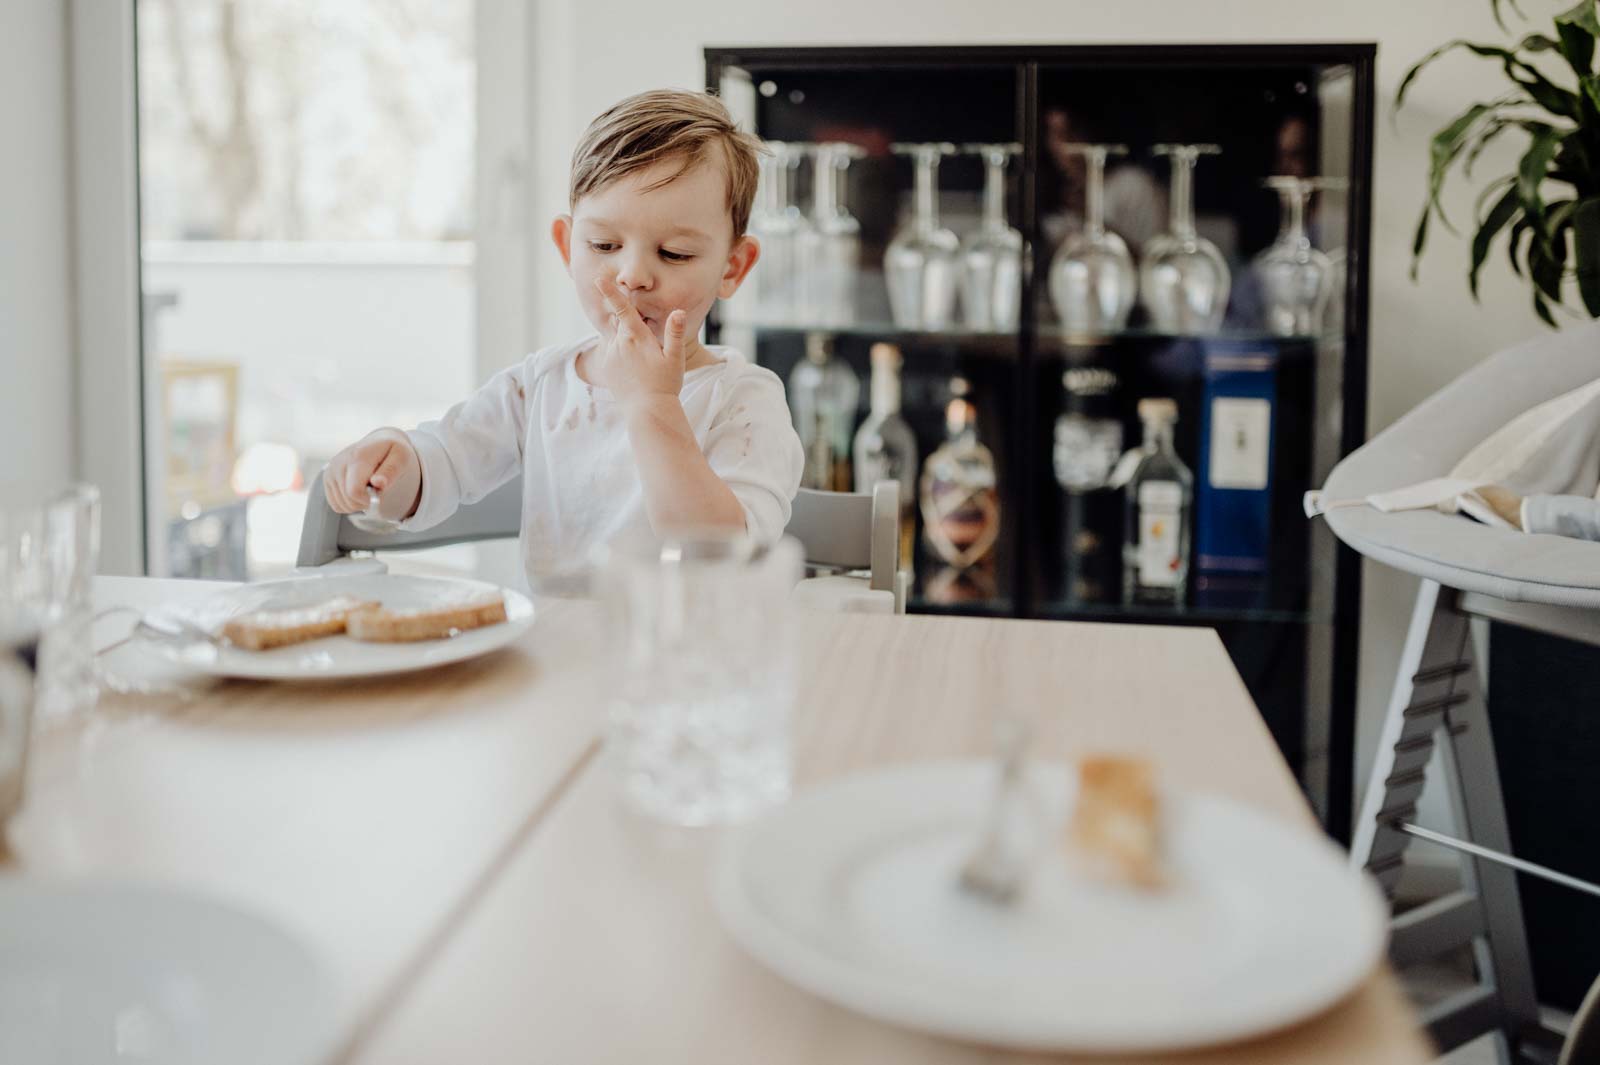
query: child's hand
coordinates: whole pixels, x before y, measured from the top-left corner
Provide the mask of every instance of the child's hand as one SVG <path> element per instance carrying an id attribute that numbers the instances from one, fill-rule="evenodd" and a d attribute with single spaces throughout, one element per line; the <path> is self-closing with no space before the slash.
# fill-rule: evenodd
<path id="1" fill-rule="evenodd" d="M 386 428 L 377 430 L 336 454 L 326 467 L 323 484 L 328 503 L 337 513 L 354 513 L 367 510 L 369 502 L 368 484 L 380 493 L 379 516 L 389 520 L 401 520 L 413 515 L 421 498 L 421 463 L 406 434 L 398 429 Z"/>
<path id="2" fill-rule="evenodd" d="M 655 395 L 678 396 L 682 388 L 686 355 L 685 345 L 686 315 L 683 310 L 674 310 L 665 322 L 664 345 L 658 342 L 621 287 L 610 278 L 598 278 L 595 283 L 613 320 L 614 330 L 610 340 L 601 349 L 601 377 L 622 401 Z"/>

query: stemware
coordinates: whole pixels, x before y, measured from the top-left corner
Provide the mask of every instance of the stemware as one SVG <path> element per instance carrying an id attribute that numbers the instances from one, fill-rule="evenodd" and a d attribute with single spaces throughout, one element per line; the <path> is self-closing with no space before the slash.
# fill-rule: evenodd
<path id="1" fill-rule="evenodd" d="M 1266 328 L 1274 334 L 1284 336 L 1310 335 L 1319 331 L 1323 320 L 1323 312 L 1333 283 L 1334 267 L 1328 256 L 1313 246 L 1306 223 L 1306 210 L 1312 195 L 1316 190 L 1344 188 L 1347 184 L 1341 179 L 1280 176 L 1269 177 L 1263 184 L 1279 193 L 1282 210 L 1282 224 L 1276 241 L 1257 257 L 1254 264 L 1262 290 Z"/>
<path id="2" fill-rule="evenodd" d="M 810 224 L 798 232 L 801 286 L 799 315 L 809 324 L 846 325 L 854 320 L 860 249 L 860 224 L 845 204 L 846 172 L 851 162 L 866 155 L 860 146 L 841 142 L 827 142 L 809 147 L 813 162 L 813 192 Z"/>
<path id="3" fill-rule="evenodd" d="M 1087 165 L 1084 229 L 1068 237 L 1057 251 L 1050 269 L 1048 282 L 1051 301 L 1064 332 L 1078 335 L 1096 335 L 1123 330 L 1135 300 L 1137 281 L 1132 257 L 1122 238 L 1106 229 L 1104 215 L 1104 170 L 1108 156 L 1128 154 L 1125 145 L 1095 144 L 1069 144 L 1065 150 L 1085 157 Z"/>
<path id="4" fill-rule="evenodd" d="M 1217 245 L 1197 234 L 1194 218 L 1193 172 L 1199 156 L 1220 154 L 1220 147 L 1213 144 L 1159 144 L 1152 152 L 1171 158 L 1170 218 L 1168 231 L 1149 240 L 1141 251 L 1140 297 L 1155 330 L 1177 334 L 1212 334 L 1219 330 L 1227 305 L 1231 273 Z"/>
<path id="5" fill-rule="evenodd" d="M 961 245 L 961 302 L 966 325 L 973 330 L 1009 331 L 1016 328 L 1020 315 L 1021 274 L 1023 241 L 1020 232 L 1008 224 L 1005 206 L 1005 172 L 1008 159 L 1021 153 L 1021 145 L 1013 143 L 995 144 L 984 143 L 963 145 L 964 153 L 980 155 L 986 166 L 982 220 L 978 229 Z"/>
<path id="6" fill-rule="evenodd" d="M 893 152 L 911 157 L 915 166 L 914 211 L 912 219 L 893 237 L 885 256 L 885 270 L 893 319 L 900 328 L 934 331 L 946 329 L 950 325 L 956 296 L 959 242 L 954 233 L 939 226 L 936 195 L 938 166 L 942 157 L 956 152 L 951 143 L 892 144 Z"/>

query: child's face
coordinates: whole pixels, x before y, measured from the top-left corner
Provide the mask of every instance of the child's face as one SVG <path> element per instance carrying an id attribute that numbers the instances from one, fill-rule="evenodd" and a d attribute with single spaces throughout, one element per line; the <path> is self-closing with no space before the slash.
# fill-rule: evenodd
<path id="1" fill-rule="evenodd" d="M 665 185 L 644 191 L 679 170 L 682 161 L 669 159 L 613 182 L 580 199 L 571 216 L 562 215 L 553 222 L 552 235 L 574 281 L 586 317 L 604 337 L 614 333 L 613 321 L 595 285 L 596 278 L 611 278 L 627 292 L 658 341 L 662 339 L 667 318 L 674 309 L 687 313 L 686 336 L 694 338 L 715 300 L 733 295 L 759 256 L 759 245 L 749 235 L 734 242 L 726 198 L 725 177 L 717 160 L 703 161 Z"/>

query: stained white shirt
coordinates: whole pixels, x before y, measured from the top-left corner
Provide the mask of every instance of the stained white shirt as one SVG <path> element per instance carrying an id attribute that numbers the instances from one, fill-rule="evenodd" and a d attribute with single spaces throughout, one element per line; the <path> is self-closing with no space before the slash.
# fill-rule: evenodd
<path id="1" fill-rule="evenodd" d="M 522 478 L 521 554 L 532 587 L 552 586 L 586 568 L 596 546 L 647 542 L 652 533 L 622 408 L 611 390 L 585 383 L 576 372 L 577 355 L 600 340 L 593 335 L 579 342 L 544 348 L 498 374 L 436 421 L 425 422 L 408 434 L 422 464 L 422 490 L 417 512 L 402 527 L 422 531 L 447 519 L 460 505 L 474 503 L 516 476 Z M 748 532 L 760 541 L 774 541 L 787 525 L 804 464 L 803 448 L 791 424 L 782 380 L 729 347 L 706 346 L 715 362 L 686 372 L 679 397 L 701 452 L 743 507 Z"/>

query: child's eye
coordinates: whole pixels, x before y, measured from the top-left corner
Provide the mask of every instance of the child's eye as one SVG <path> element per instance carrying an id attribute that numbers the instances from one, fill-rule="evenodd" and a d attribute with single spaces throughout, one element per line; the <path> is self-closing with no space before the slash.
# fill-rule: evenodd
<path id="1" fill-rule="evenodd" d="M 589 246 L 591 250 L 599 253 L 605 253 L 615 250 L 616 246 L 614 243 L 601 241 L 590 241 Z"/>
<path id="2" fill-rule="evenodd" d="M 669 262 L 678 263 L 689 261 L 695 257 L 693 255 L 673 252 L 663 249 L 660 252 L 662 258 Z"/>

